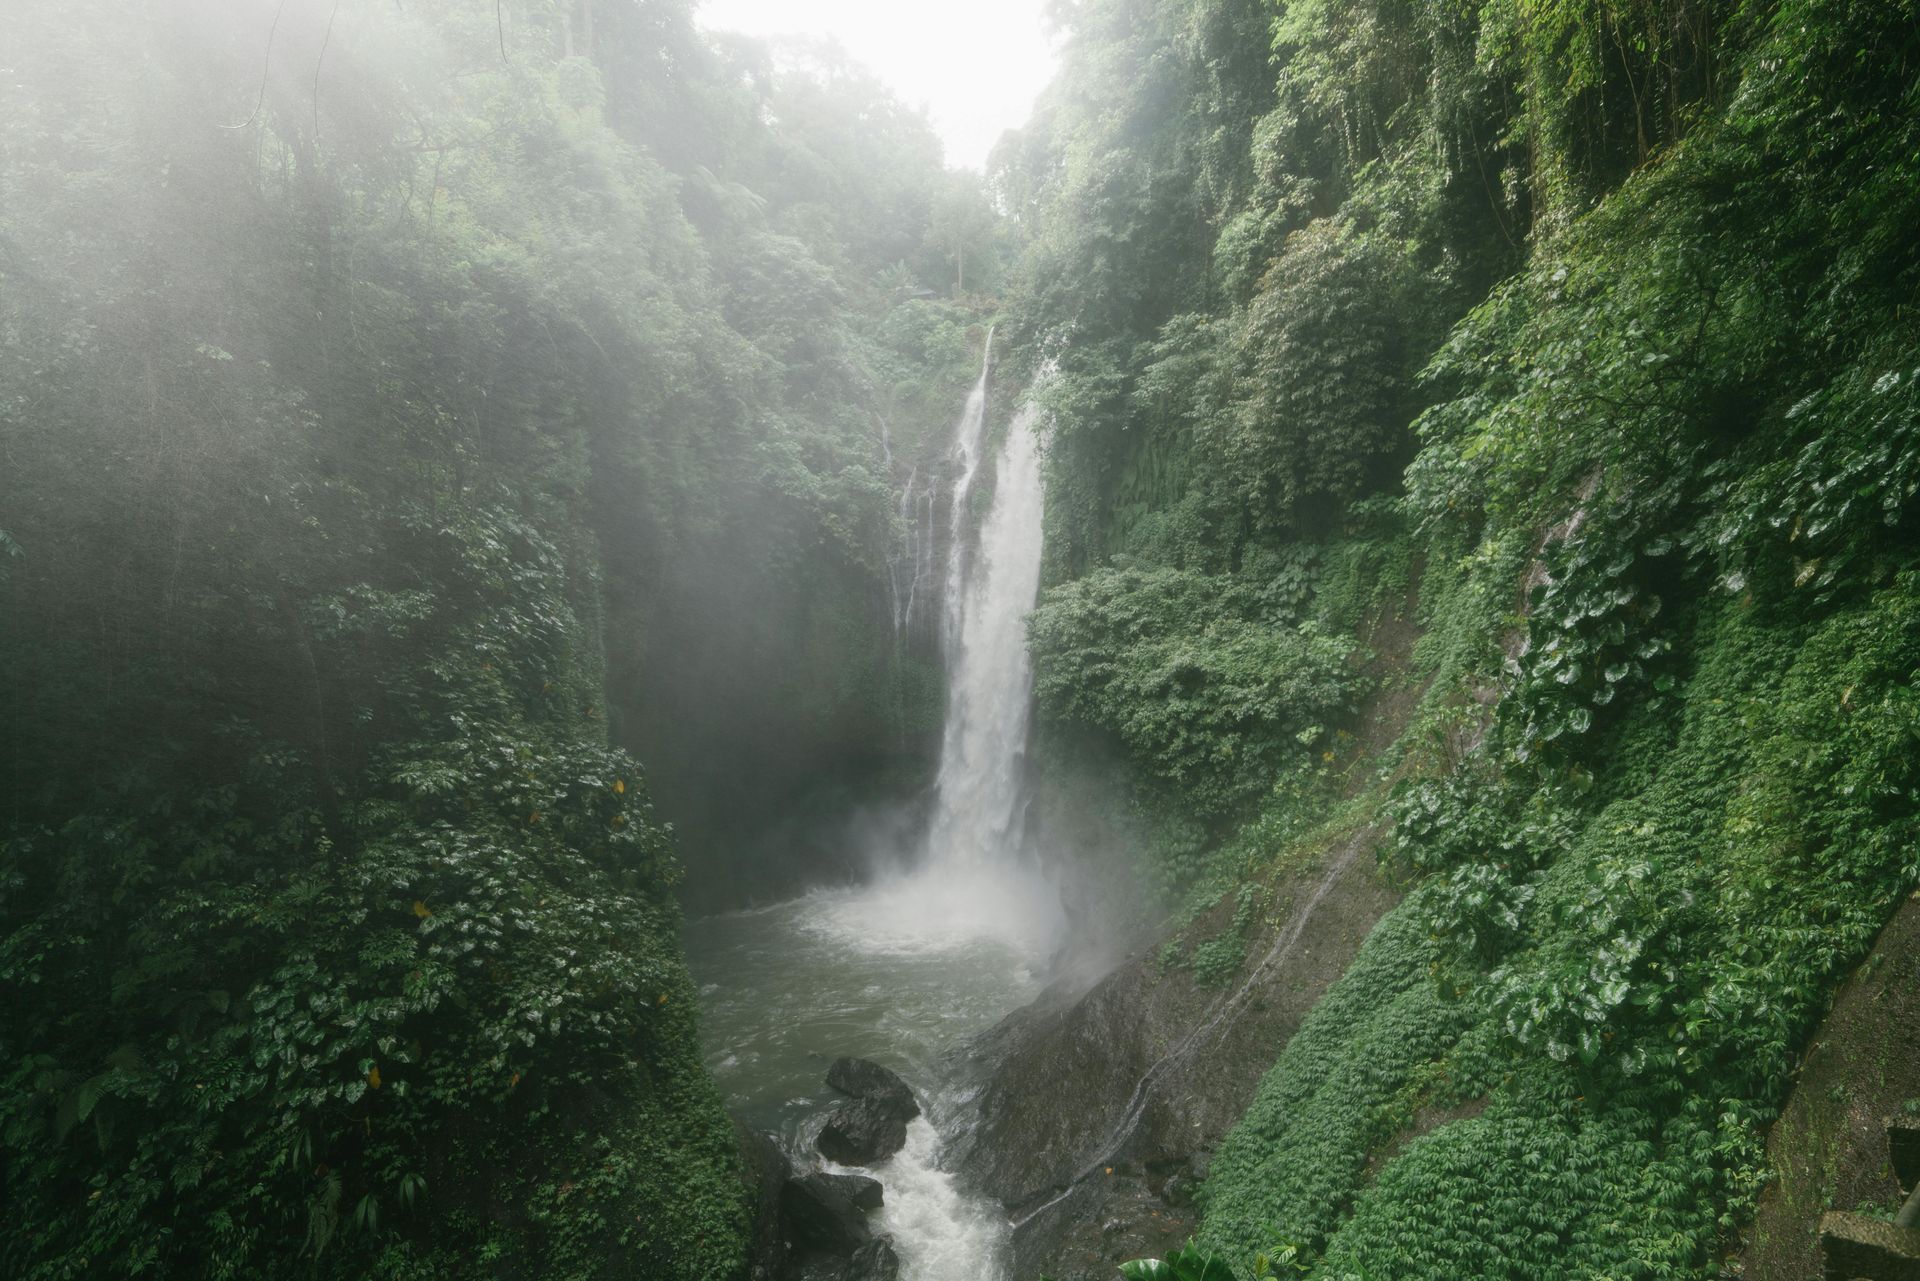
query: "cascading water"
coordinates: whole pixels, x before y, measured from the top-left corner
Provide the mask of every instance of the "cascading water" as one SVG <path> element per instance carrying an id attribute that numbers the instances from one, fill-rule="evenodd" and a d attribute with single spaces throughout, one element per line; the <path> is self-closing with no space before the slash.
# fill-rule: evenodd
<path id="1" fill-rule="evenodd" d="M 941 640 L 950 655 L 949 668 L 950 676 L 955 665 L 950 659 L 960 634 L 970 557 L 967 553 L 966 521 L 984 447 L 988 382 L 991 373 L 993 329 L 988 329 L 980 374 L 968 398 L 954 437 L 954 460 L 960 469 L 949 496 L 948 549 L 944 602 L 944 627 Z"/>
<path id="2" fill-rule="evenodd" d="M 988 386 L 991 373 L 994 329 L 988 328 L 980 372 L 963 408 L 950 448 L 950 461 L 957 472 L 947 493 L 948 515 L 944 537 L 946 559 L 939 645 L 950 654 L 957 639 L 968 564 L 965 524 L 983 450 Z M 929 592 L 933 585 L 934 567 L 943 543 L 934 521 L 939 485 L 935 469 L 912 467 L 899 497 L 898 514 L 907 537 L 890 564 L 890 585 L 896 643 L 912 640 Z M 883 449 L 889 470 L 893 464 L 890 434 L 883 429 Z"/>
<path id="3" fill-rule="evenodd" d="M 1058 897 L 1026 856 L 1019 834 L 1032 683 L 1024 623 L 1039 588 L 1044 495 L 1037 435 L 1038 409 L 1029 401 L 1011 424 L 998 464 L 994 496 L 975 550 L 969 555 L 962 527 L 951 540 L 949 580 L 948 704 L 932 819 L 921 858 L 906 874 L 883 879 L 875 888 L 875 903 L 898 928 L 961 937 L 989 935 L 1028 949 L 1050 943 L 1063 926 Z M 975 471 L 969 467 L 955 491 L 955 510 L 960 511 Z M 970 403 L 961 434 L 978 429 L 970 420 L 985 410 Z"/>
<path id="4" fill-rule="evenodd" d="M 937 787 L 938 803 L 928 840 L 929 854 L 936 862 L 972 866 L 999 859 L 1018 848 L 1013 825 L 1021 793 L 1021 774 L 1027 738 L 1032 679 L 1025 639 L 1025 619 L 1036 598 L 1041 566 L 1041 521 L 1044 498 L 1033 409 L 1030 405 L 1013 422 L 999 468 L 994 506 L 981 535 L 978 570 L 965 590 L 956 651 L 950 667 L 949 701 Z"/>
<path id="5" fill-rule="evenodd" d="M 700 983 L 711 1065 L 737 1115 L 778 1132 L 799 1161 L 820 1162 L 810 1143 L 828 1099 L 820 1081 L 827 1062 L 843 1053 L 875 1058 L 899 1070 L 920 1094 L 929 1115 L 913 1122 L 905 1149 L 870 1171 L 886 1188 L 873 1230 L 893 1236 L 905 1281 L 988 1281 L 1003 1274 L 1004 1217 L 995 1206 L 965 1197 L 939 1167 L 938 1125 L 958 1119 L 938 1066 L 944 1050 L 1036 995 L 1063 923 L 1058 894 L 1033 865 L 1020 840 L 1023 771 L 1032 683 L 1023 626 L 1039 585 L 1043 499 L 1036 411 L 1030 404 L 1015 417 L 997 460 L 992 502 L 973 545 L 966 536 L 971 494 L 982 473 L 992 334 L 987 357 L 955 432 L 942 616 L 950 695 L 933 814 L 918 857 L 897 858 L 866 887 L 818 891 L 792 903 L 695 922 L 686 932 L 690 961 Z M 932 576 L 933 493 L 916 494 L 911 483 L 902 503 L 919 535 L 893 585 L 895 628 L 907 630 Z"/>

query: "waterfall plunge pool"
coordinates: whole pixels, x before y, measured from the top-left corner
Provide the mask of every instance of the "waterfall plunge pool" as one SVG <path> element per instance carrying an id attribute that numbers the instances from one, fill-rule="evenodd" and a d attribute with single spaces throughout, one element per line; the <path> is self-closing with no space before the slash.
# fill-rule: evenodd
<path id="1" fill-rule="evenodd" d="M 1043 880 L 1003 869 L 972 876 L 937 867 L 855 888 L 820 890 L 789 902 L 692 921 L 685 932 L 689 960 L 700 994 L 707 1062 L 734 1114 L 753 1127 L 774 1133 L 800 1168 L 840 1169 L 812 1150 L 812 1136 L 837 1096 L 823 1084 L 826 1067 L 843 1054 L 873 1059 L 901 1073 L 920 1097 L 925 1114 L 910 1126 L 905 1150 L 864 1172 L 884 1183 L 885 1206 L 872 1217 L 874 1232 L 892 1236 L 902 1264 L 902 1281 L 980 1281 L 1003 1274 L 1006 1222 L 997 1205 L 963 1195 L 939 1167 L 940 1128 L 967 1123 L 941 1069 L 943 1052 L 1038 995 L 1059 924 L 1050 906 L 1058 897 Z"/>

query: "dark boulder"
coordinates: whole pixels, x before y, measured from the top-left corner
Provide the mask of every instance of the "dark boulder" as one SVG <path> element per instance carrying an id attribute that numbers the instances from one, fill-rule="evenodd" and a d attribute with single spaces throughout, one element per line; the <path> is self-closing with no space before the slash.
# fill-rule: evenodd
<path id="1" fill-rule="evenodd" d="M 847 1281 L 898 1281 L 900 1264 L 889 1237 L 882 1236 L 875 1239 L 855 1252 L 851 1259 L 847 1275 Z"/>
<path id="2" fill-rule="evenodd" d="M 773 1136 L 749 1128 L 736 1120 L 735 1125 L 743 1158 L 742 1168 L 745 1179 L 753 1193 L 754 1221 L 751 1233 L 748 1278 L 752 1281 L 783 1281 L 790 1276 L 789 1252 L 785 1241 L 784 1206 L 786 1184 L 794 1172 L 790 1162 Z"/>
<path id="3" fill-rule="evenodd" d="M 808 1255 L 800 1261 L 792 1275 L 792 1281 L 898 1281 L 900 1264 L 890 1238 L 882 1236 L 874 1239 L 847 1256 L 840 1256 L 817 1253 Z"/>
<path id="4" fill-rule="evenodd" d="M 826 1082 L 831 1088 L 855 1098 L 870 1101 L 905 1122 L 920 1114 L 920 1108 L 906 1082 L 894 1072 L 870 1060 L 843 1056 L 831 1065 L 826 1075 Z"/>
<path id="5" fill-rule="evenodd" d="M 851 1254 L 872 1239 L 865 1212 L 857 1205 L 837 1177 L 817 1172 L 787 1179 L 782 1200 L 783 1219 L 788 1243 L 805 1250 L 818 1250 L 841 1256 Z"/>
<path id="6" fill-rule="evenodd" d="M 823 1173 L 816 1176 L 839 1189 L 855 1206 L 864 1211 L 880 1210 L 884 1202 L 883 1187 L 879 1180 L 859 1175 Z"/>
<path id="7" fill-rule="evenodd" d="M 870 1099 L 861 1098 L 838 1106 L 831 1111 L 816 1140 L 816 1148 L 830 1160 L 843 1165 L 869 1166 L 898 1152 L 905 1145 L 907 1117 L 900 1115 L 897 1109 Z"/>
<path id="8" fill-rule="evenodd" d="M 920 1115 L 920 1108 L 907 1084 L 896 1073 L 868 1060 L 843 1056 L 831 1065 L 825 1077 L 828 1086 L 852 1097 L 852 1101 L 834 1107 L 816 1141 L 817 1150 L 838 1164 L 867 1166 L 891 1156 L 904 1147 L 907 1122 Z"/>

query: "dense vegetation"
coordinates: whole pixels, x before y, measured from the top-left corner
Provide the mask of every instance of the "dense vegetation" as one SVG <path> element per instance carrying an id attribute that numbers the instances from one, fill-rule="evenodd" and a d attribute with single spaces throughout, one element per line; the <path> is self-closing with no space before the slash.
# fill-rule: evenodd
<path id="1" fill-rule="evenodd" d="M 1351 1278 L 1708 1276 L 1719 1267 L 1766 1172 L 1761 1140 L 1829 992 L 1920 878 L 1920 246 L 1920 6 L 1888 0 L 1062 0 L 1063 72 L 982 180 L 944 171 L 929 127 L 833 50 L 702 37 L 684 0 L 196 0 L 164 7 L 30 0 L 7 18 L 17 55 L 0 86 L 0 1127 L 8 1276 L 734 1276 L 744 1267 L 750 1212 L 732 1128 L 699 1062 L 678 906 L 767 891 L 765 848 L 804 849 L 812 815 L 923 779 L 941 701 L 930 655 L 892 634 L 898 486 L 961 401 L 990 312 L 1049 407 L 1047 589 L 1030 623 L 1045 781 L 1118 758 L 1145 842 L 1132 874 L 1185 913 L 1236 903 L 1234 933 L 1161 953 L 1211 983 L 1232 977 L 1262 888 L 1325 835 L 1385 820 L 1383 868 L 1407 893 L 1289 1044 L 1212 1165 L 1196 1269 Z M 1397 693 L 1417 711 L 1392 745 L 1356 735 L 1359 708 Z M 1422 631 L 1404 670 L 1373 652 L 1389 619 Z"/>
<path id="2" fill-rule="evenodd" d="M 931 130 L 830 49 L 775 49 L 699 36 L 682 1 L 207 3 L 11 6 L 0 108 L 0 793 L 0 1179 L 9 1220 L 0 1266 L 8 1276 L 731 1276 L 743 1263 L 747 1209 L 731 1128 L 700 1065 L 679 934 L 676 851 L 630 751 L 642 752 L 706 894 L 738 892 L 723 855 L 821 773 L 900 767 L 912 679 L 889 635 L 885 566 L 896 539 L 886 441 L 905 459 L 951 414 L 977 364 L 976 309 L 952 288 L 990 279 L 996 254 L 979 184 L 944 172 Z"/>
<path id="3" fill-rule="evenodd" d="M 1029 128 L 1002 145 L 999 178 L 1031 243 L 1011 306 L 1023 346 L 1052 363 L 1050 588 L 1031 626 L 1051 752 L 1081 751 L 1090 726 L 1132 763 L 1151 876 L 1205 903 L 1261 883 L 1313 827 L 1388 812 L 1387 868 L 1410 892 L 1280 1058 L 1211 1169 L 1202 1242 L 1246 1270 L 1352 1278 L 1711 1276 L 1765 1173 L 1761 1139 L 1827 995 L 1918 881 L 1920 549 L 1912 511 L 1920 470 L 1920 260 L 1908 229 L 1920 223 L 1920 10 L 1852 1 L 1090 0 L 1067 11 L 1066 67 Z M 1415 585 L 1423 634 L 1410 672 L 1380 675 L 1423 692 L 1414 726 L 1391 750 L 1362 755 L 1339 735 L 1382 606 Z M 1226 939 L 1193 950 L 1196 971 L 1239 956 Z"/>

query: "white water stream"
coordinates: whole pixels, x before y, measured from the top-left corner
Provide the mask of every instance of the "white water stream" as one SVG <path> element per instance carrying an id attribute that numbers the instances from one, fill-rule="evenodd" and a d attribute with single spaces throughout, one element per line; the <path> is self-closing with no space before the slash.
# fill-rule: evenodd
<path id="1" fill-rule="evenodd" d="M 872 1226 L 895 1239 L 904 1281 L 989 1281 L 1003 1274 L 1007 1224 L 996 1206 L 965 1197 L 939 1167 L 939 1125 L 954 1119 L 938 1066 L 942 1051 L 1037 995 L 1047 959 L 1065 931 L 1059 896 L 1022 850 L 1023 768 L 1032 684 L 1023 628 L 1039 582 L 1043 504 L 1037 410 L 1027 406 L 1013 421 L 998 458 L 992 502 L 971 550 L 966 536 L 969 507 L 984 452 L 991 333 L 988 357 L 955 431 L 953 491 L 942 619 L 949 681 L 948 708 L 933 812 L 924 846 L 915 857 L 884 858 L 874 880 L 861 888 L 823 890 L 778 906 L 694 921 L 687 930 L 689 958 L 701 991 L 709 1062 L 733 1109 L 751 1124 L 778 1132 L 798 1160 L 819 1162 L 809 1143 L 831 1098 L 821 1077 L 832 1058 L 852 1053 L 888 1064 L 909 1080 L 929 1114 L 911 1125 L 905 1149 L 868 1172 L 884 1184 L 885 1203 Z M 908 583 L 895 582 L 896 626 L 906 626 L 929 574 L 916 537 Z M 910 486 L 902 514 L 920 505 Z"/>

